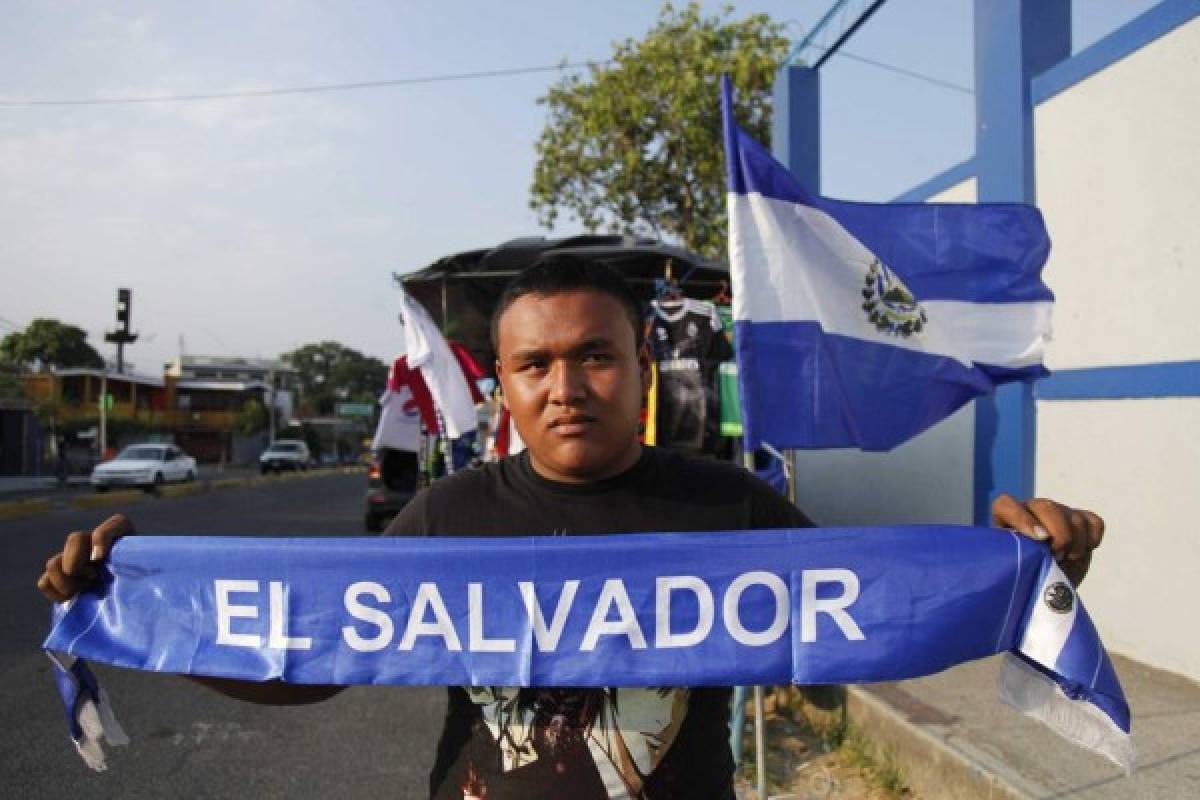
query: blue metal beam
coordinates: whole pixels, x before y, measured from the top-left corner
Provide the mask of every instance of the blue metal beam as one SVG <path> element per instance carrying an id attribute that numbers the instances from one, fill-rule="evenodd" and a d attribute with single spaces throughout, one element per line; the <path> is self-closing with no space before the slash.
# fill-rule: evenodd
<path id="1" fill-rule="evenodd" d="M 775 79 L 771 143 L 773 155 L 792 172 L 805 188 L 814 193 L 820 192 L 820 73 L 813 67 L 785 66 L 778 73 Z"/>
<path id="2" fill-rule="evenodd" d="M 1070 55 L 1070 0 L 975 0 L 976 164 L 979 202 L 1035 202 L 1032 78 Z M 1034 492 L 1036 432 L 1034 396 L 1030 384 L 1011 384 L 1001 388 L 995 396 L 976 400 L 974 521 L 978 524 L 989 524 L 991 503 L 1000 492 L 1028 498 Z"/>

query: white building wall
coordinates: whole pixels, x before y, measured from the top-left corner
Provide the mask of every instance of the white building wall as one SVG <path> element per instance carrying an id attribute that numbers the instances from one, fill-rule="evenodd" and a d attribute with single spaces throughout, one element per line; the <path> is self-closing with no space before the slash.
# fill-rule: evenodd
<path id="1" fill-rule="evenodd" d="M 923 523 L 971 524 L 974 474 L 974 405 L 969 404 L 924 433 L 888 453 L 870 453 L 848 450 L 797 451 L 797 502 L 820 526 Z M 932 198 L 930 202 L 975 202 L 976 181 L 972 178 Z"/>
<path id="2" fill-rule="evenodd" d="M 1037 201 L 1044 214 L 1054 247 L 1044 277 L 1056 291 L 1055 340 L 1047 358 L 1051 369 L 1195 359 L 1200 355 L 1200 319 L 1195 306 L 1200 293 L 1200 20 L 1195 20 L 1048 100 L 1035 109 L 1035 153 Z"/>
<path id="3" fill-rule="evenodd" d="M 1200 319 L 1195 306 L 1200 293 L 1200 40 L 1200 20 L 1194 20 L 1042 103 L 1035 111 L 1037 196 L 1054 244 L 1045 277 L 1057 295 L 1054 341 L 1047 357 L 1051 368 L 1062 369 L 1200 359 Z M 1108 647 L 1141 661 L 1200 679 L 1200 636 L 1195 636 L 1195 609 L 1200 606 L 1200 454 L 1200 398 L 1038 401 L 1036 493 L 1101 512 L 1110 529 L 1082 593 Z"/>
<path id="4" fill-rule="evenodd" d="M 1105 518 L 1108 531 L 1080 593 L 1109 650 L 1200 680 L 1200 638 L 1197 634 L 1197 609 L 1200 603 L 1200 450 L 1194 445 L 1200 428 L 1200 398 L 1163 398 L 1138 400 L 1101 400 L 1039 403 L 1037 493 L 1077 506 L 1095 509 Z"/>

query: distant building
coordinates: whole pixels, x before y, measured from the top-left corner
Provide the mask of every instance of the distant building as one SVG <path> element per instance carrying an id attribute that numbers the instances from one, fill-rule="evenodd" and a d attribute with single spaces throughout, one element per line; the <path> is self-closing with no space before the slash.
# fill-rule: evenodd
<path id="1" fill-rule="evenodd" d="M 299 385 L 299 371 L 287 362 L 276 359 L 191 355 L 182 355 L 164 366 L 164 374 L 179 379 L 191 381 L 248 382 L 261 382 L 276 390 L 295 391 Z"/>
<path id="2" fill-rule="evenodd" d="M 184 356 L 166 365 L 162 377 L 85 368 L 72 368 L 37 372 L 24 376 L 23 381 L 30 403 L 48 411 L 59 431 L 86 432 L 99 424 L 101 395 L 105 393 L 112 397 L 106 412 L 110 445 L 119 446 L 148 438 L 171 440 L 204 463 L 252 461 L 265 442 L 265 432 L 248 437 L 238 433 L 238 421 L 247 403 L 254 399 L 268 407 L 273 399 L 284 420 L 290 415 L 291 398 L 299 377 L 296 369 L 277 360 L 192 356 Z"/>

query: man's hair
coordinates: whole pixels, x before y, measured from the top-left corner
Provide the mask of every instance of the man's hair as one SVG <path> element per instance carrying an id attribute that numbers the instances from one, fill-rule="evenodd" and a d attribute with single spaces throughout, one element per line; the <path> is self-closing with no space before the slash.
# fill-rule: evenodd
<path id="1" fill-rule="evenodd" d="M 621 274 L 599 260 L 571 253 L 550 253 L 542 256 L 512 279 L 502 293 L 492 316 L 490 329 L 493 348 L 499 356 L 499 321 L 508 308 L 519 299 L 527 295 L 551 295 L 575 291 L 593 291 L 607 294 L 620 302 L 633 329 L 635 340 L 635 350 L 640 352 L 644 340 L 643 313 L 639 300 Z"/>

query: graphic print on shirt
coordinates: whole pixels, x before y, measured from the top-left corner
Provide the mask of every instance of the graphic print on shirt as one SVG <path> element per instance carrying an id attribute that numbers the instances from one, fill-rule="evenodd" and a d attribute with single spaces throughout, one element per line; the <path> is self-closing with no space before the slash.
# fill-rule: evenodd
<path id="1" fill-rule="evenodd" d="M 555 688 L 467 687 L 470 698 L 481 707 L 484 723 L 498 747 L 501 775 L 540 766 L 580 797 L 642 798 L 645 779 L 659 763 L 676 737 L 687 711 L 688 689 L 623 688 L 559 689 Z M 462 782 L 463 798 L 490 796 L 487 771 L 473 764 L 467 766 Z"/>

